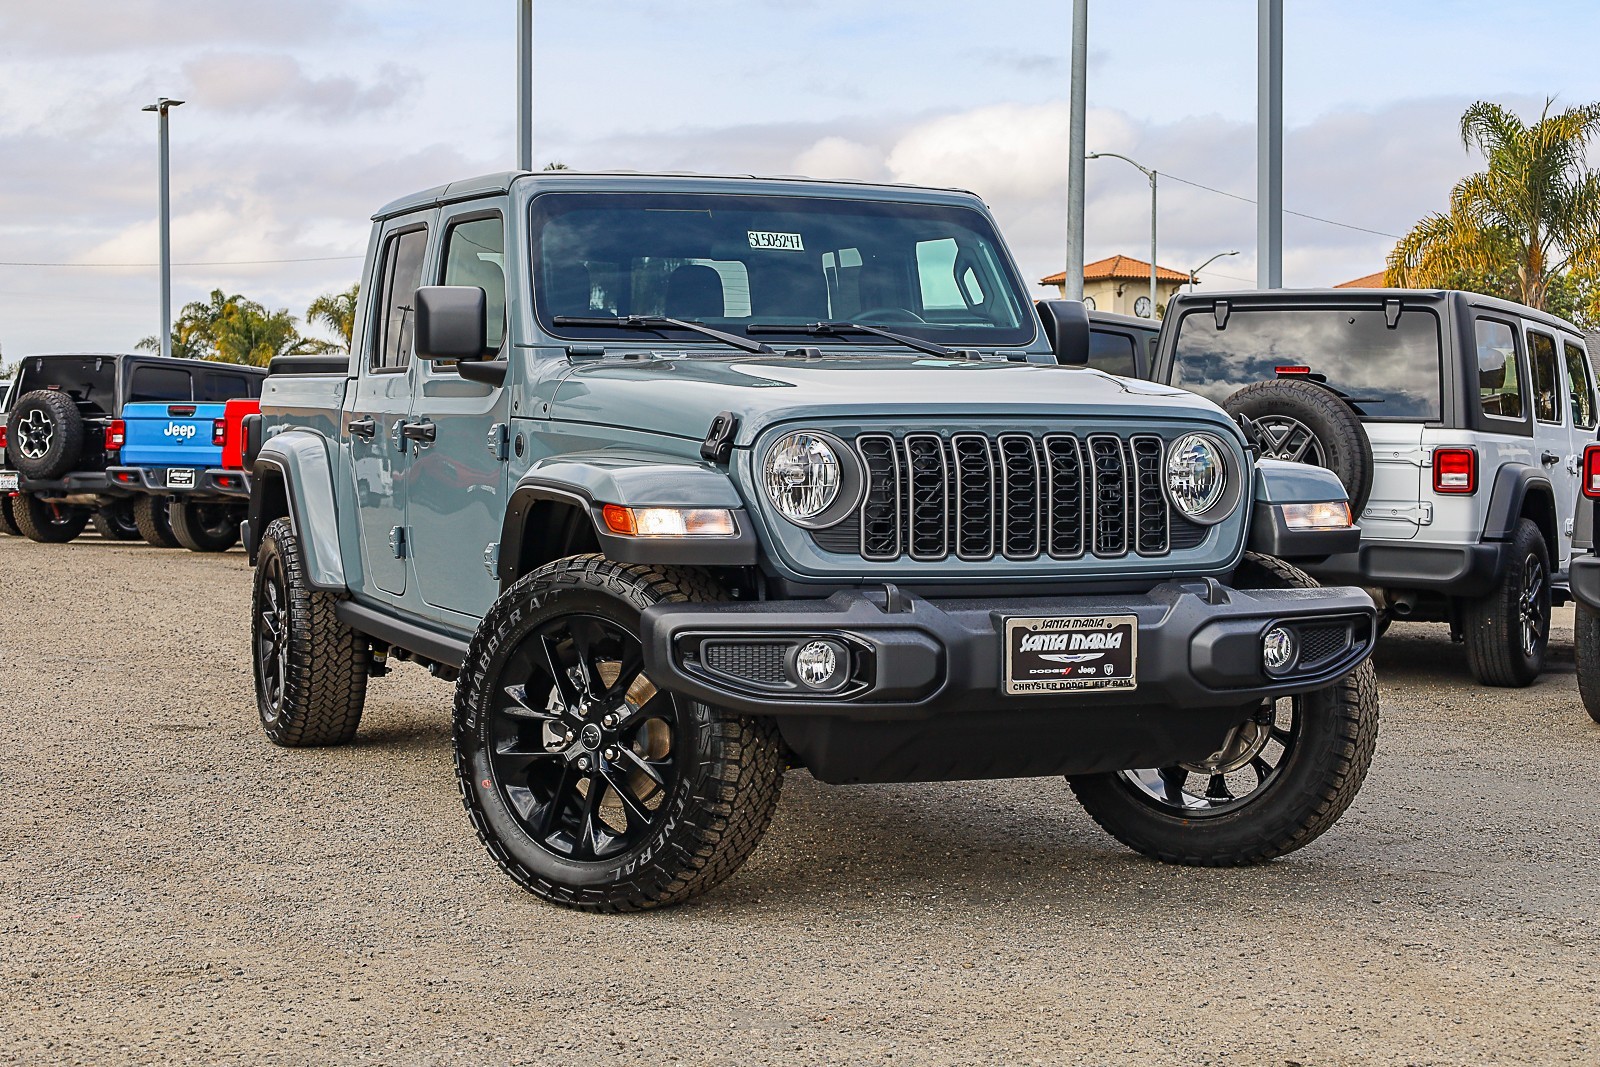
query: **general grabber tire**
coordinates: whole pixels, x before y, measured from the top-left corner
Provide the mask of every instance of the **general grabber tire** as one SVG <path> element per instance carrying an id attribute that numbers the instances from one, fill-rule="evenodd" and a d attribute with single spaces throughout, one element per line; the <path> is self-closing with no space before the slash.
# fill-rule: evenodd
<path id="1" fill-rule="evenodd" d="M 1547 545 L 1536 523 L 1524 517 L 1518 521 L 1510 544 L 1509 559 L 1498 587 L 1485 597 L 1465 603 L 1462 615 L 1462 630 L 1470 669 L 1479 684 L 1498 687 L 1522 687 L 1530 684 L 1542 673 L 1550 630 L 1551 608 L 1550 566 Z"/>
<path id="2" fill-rule="evenodd" d="M 1578 602 L 1575 612 L 1575 653 L 1579 692 L 1586 710 L 1596 722 L 1600 724 L 1600 614 Z"/>
<path id="3" fill-rule="evenodd" d="M 175 500 L 169 507 L 168 513 L 173 534 L 179 544 L 193 552 L 224 552 L 238 542 L 241 516 L 237 505 L 222 502 Z"/>
<path id="4" fill-rule="evenodd" d="M 80 534 L 89 520 L 88 509 L 72 505 L 47 502 L 30 493 L 19 493 L 13 499 L 13 514 L 18 528 L 24 536 L 36 542 L 53 544 L 70 542 Z"/>
<path id="5" fill-rule="evenodd" d="M 361 718 L 366 692 L 370 651 L 367 641 L 336 618 L 337 595 L 309 586 L 298 542 L 288 518 L 279 518 L 266 527 L 257 556 L 252 603 L 252 641 L 256 697 L 262 726 L 270 741 L 288 748 L 347 744 L 355 737 Z"/>
<path id="6" fill-rule="evenodd" d="M 9 492 L 0 492 L 0 534 L 15 536 L 22 536 L 22 532 L 16 522 L 14 511 L 13 494 Z"/>
<path id="7" fill-rule="evenodd" d="M 1354 799 L 1370 766 L 1378 731 L 1380 706 L 1371 662 L 1365 663 L 1331 686 L 1305 695 L 1264 703 L 1257 717 L 1247 721 L 1223 742 L 1218 761 L 1070 778 L 1077 799 L 1100 826 L 1128 847 L 1164 862 L 1197 866 L 1241 866 L 1267 861 L 1305 846 L 1332 826 Z M 1314 579 L 1280 560 L 1250 552 L 1236 574 L 1234 585 L 1243 588 L 1314 588 Z"/>
<path id="8" fill-rule="evenodd" d="M 169 502 L 167 498 L 153 495 L 141 495 L 135 499 L 133 514 L 140 535 L 152 546 L 167 548 L 181 547 L 172 528 L 169 512 Z"/>
<path id="9" fill-rule="evenodd" d="M 752 853 L 767 828 L 778 800 L 784 763 L 775 725 L 768 719 L 742 717 L 659 690 L 641 670 L 640 614 L 654 603 L 724 600 L 720 586 L 699 571 L 614 563 L 598 555 L 580 555 L 552 562 L 519 580 L 496 601 L 476 633 L 458 682 L 454 723 L 456 762 L 463 799 L 472 824 L 495 862 L 522 887 L 550 902 L 588 911 L 630 911 L 674 904 L 708 891 L 735 872 Z"/>
<path id="10" fill-rule="evenodd" d="M 12 405 L 8 421 L 8 458 L 17 471 L 28 477 L 38 479 L 55 479 L 72 470 L 81 459 L 86 435 L 84 421 L 72 397 L 62 392 L 50 390 L 36 390 L 22 396 Z"/>
<path id="11" fill-rule="evenodd" d="M 1257 447 L 1263 457 L 1311 463 L 1331 470 L 1344 483 L 1353 515 L 1359 517 L 1371 493 L 1374 471 L 1370 441 L 1357 416 L 1347 403 L 1326 388 L 1312 382 L 1277 379 L 1247 385 L 1227 398 L 1222 406 L 1231 416 L 1245 415 L 1257 428 Z"/>
<path id="12" fill-rule="evenodd" d="M 123 498 L 102 505 L 94 511 L 91 521 L 94 528 L 103 539 L 114 541 L 139 540 L 142 536 L 134 516 L 134 500 Z"/>

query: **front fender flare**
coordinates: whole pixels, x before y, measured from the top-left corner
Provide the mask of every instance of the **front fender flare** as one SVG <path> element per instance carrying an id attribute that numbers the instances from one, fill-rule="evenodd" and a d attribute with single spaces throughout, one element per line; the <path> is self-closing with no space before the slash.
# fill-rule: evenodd
<path id="1" fill-rule="evenodd" d="M 569 454 L 536 463 L 519 480 L 511 493 L 504 521 L 497 575 L 503 588 L 520 577 L 520 548 L 529 532 L 527 525 L 540 502 L 554 502 L 573 507 L 588 515 L 595 537 L 606 556 L 619 562 L 691 566 L 741 566 L 754 564 L 758 557 L 758 544 L 753 523 L 728 475 L 719 468 L 682 459 L 642 453 L 593 453 Z M 730 538 L 621 537 L 607 531 L 600 512 L 604 505 L 725 508 L 733 512 L 738 535 Z"/>
<path id="2" fill-rule="evenodd" d="M 276 478 L 282 485 L 290 520 L 297 537 L 308 583 L 316 589 L 346 591 L 347 583 L 341 554 L 332 468 L 325 438 L 306 430 L 290 430 L 272 437 L 263 444 L 252 469 L 252 490 L 249 509 L 249 550 L 253 558 L 269 517 L 264 506 L 269 485 Z"/>
<path id="3" fill-rule="evenodd" d="M 1349 528 L 1318 530 L 1290 530 L 1277 507 L 1284 504 L 1348 501 L 1348 492 L 1333 471 L 1307 464 L 1264 459 L 1256 463 L 1254 483 L 1255 487 L 1248 546 L 1252 550 L 1285 559 L 1315 561 L 1335 554 L 1358 551 L 1360 543 L 1360 527 L 1353 522 Z"/>

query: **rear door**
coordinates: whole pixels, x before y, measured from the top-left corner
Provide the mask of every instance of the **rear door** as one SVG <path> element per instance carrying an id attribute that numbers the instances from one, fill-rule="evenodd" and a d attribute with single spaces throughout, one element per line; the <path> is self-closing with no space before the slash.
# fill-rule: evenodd
<path id="1" fill-rule="evenodd" d="M 1579 503 L 1577 494 L 1581 486 L 1583 452 L 1588 444 L 1595 442 L 1600 421 L 1592 369 L 1584 343 L 1575 337 L 1565 336 L 1560 338 L 1568 393 L 1568 421 L 1572 431 L 1572 454 L 1568 464 L 1568 472 L 1574 485 L 1572 494 L 1558 501 L 1561 524 L 1571 534 L 1574 517 L 1572 511 Z"/>
<path id="2" fill-rule="evenodd" d="M 429 562 L 415 574 L 424 603 L 443 621 L 460 623 L 451 613 L 481 618 L 498 592 L 498 584 L 485 559 L 499 539 L 505 508 L 505 427 L 509 424 L 508 389 L 462 379 L 451 362 L 417 361 L 418 392 L 411 410 L 411 420 L 433 435 L 412 440 L 407 523 L 421 558 Z M 505 222 L 503 209 L 480 201 L 443 209 L 437 225 L 443 236 L 437 267 L 430 276 L 439 284 L 483 288 L 488 313 L 487 344 L 502 355 L 506 344 Z"/>
<path id="3" fill-rule="evenodd" d="M 382 230 L 374 277 L 367 282 L 374 296 L 373 313 L 368 315 L 360 353 L 361 365 L 353 397 L 345 412 L 344 434 L 349 446 L 365 572 L 372 587 L 399 596 L 406 591 L 406 547 L 405 517 L 408 487 L 407 443 L 400 432 L 409 415 L 414 394 L 415 364 L 413 358 L 414 294 L 421 282 L 430 226 L 436 213 L 429 211 L 390 220 Z"/>
<path id="4" fill-rule="evenodd" d="M 1552 331 L 1537 325 L 1529 325 L 1526 330 L 1534 421 L 1534 447 L 1541 467 L 1549 477 L 1555 493 L 1561 520 L 1566 518 L 1578 491 L 1576 457 L 1581 451 L 1568 417 L 1570 403 L 1560 342 Z M 1561 559 L 1553 562 L 1558 570 L 1565 570 L 1564 562 L 1570 558 L 1572 529 L 1565 521 L 1557 521 Z"/>

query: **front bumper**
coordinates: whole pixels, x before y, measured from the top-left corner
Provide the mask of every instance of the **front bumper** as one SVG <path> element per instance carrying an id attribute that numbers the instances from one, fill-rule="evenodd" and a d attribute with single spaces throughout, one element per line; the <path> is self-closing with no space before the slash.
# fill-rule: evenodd
<path id="1" fill-rule="evenodd" d="M 1421 544 L 1405 542 L 1366 542 L 1356 551 L 1333 555 L 1316 564 L 1300 564 L 1302 568 L 1322 581 L 1355 584 L 1370 588 L 1429 591 L 1451 596 L 1478 597 L 1491 592 L 1499 583 L 1505 569 L 1510 546 L 1506 541 L 1455 545 Z"/>
<path id="2" fill-rule="evenodd" d="M 247 500 L 250 494 L 249 474 L 241 470 L 221 468 L 191 468 L 195 474 L 193 487 L 172 487 L 167 484 L 168 467 L 144 467 L 120 466 L 108 468 L 106 476 L 113 487 L 129 491 L 178 496 L 194 499 Z"/>

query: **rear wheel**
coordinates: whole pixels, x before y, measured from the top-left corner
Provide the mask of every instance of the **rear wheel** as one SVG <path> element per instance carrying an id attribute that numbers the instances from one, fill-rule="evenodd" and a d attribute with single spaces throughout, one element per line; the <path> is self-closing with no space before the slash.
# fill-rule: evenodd
<path id="1" fill-rule="evenodd" d="M 89 520 L 89 511 L 82 507 L 45 501 L 30 493 L 19 493 L 13 499 L 13 515 L 20 533 L 38 543 L 68 543 L 79 535 Z"/>
<path id="2" fill-rule="evenodd" d="M 22 536 L 22 533 L 16 522 L 14 514 L 13 496 L 12 492 L 0 492 L 0 534 L 15 536 Z"/>
<path id="3" fill-rule="evenodd" d="M 644 673 L 639 628 L 641 611 L 658 602 L 723 599 L 720 589 L 704 573 L 621 564 L 588 554 L 553 562 L 518 581 L 496 601 L 475 636 L 458 684 L 455 723 L 456 762 L 464 803 L 480 838 L 498 865 L 524 888 L 552 903 L 593 911 L 631 911 L 681 902 L 709 890 L 737 870 L 755 849 L 777 806 L 783 767 L 781 746 L 772 720 L 738 716 L 658 689 Z"/>
<path id="4" fill-rule="evenodd" d="M 134 500 L 124 498 L 113 501 L 96 509 L 92 517 L 92 525 L 103 539 L 119 541 L 138 540 L 142 536 L 134 516 Z"/>
<path id="5" fill-rule="evenodd" d="M 1580 602 L 1576 607 L 1575 618 L 1575 653 L 1579 690 L 1585 709 L 1596 722 L 1600 724 L 1600 615 Z"/>
<path id="6" fill-rule="evenodd" d="M 1480 684 L 1498 687 L 1521 687 L 1529 685 L 1542 673 L 1549 635 L 1552 604 L 1548 547 L 1536 523 L 1523 517 L 1518 523 L 1512 538 L 1509 561 L 1499 586 L 1486 597 L 1465 603 L 1462 626 L 1470 670 Z"/>
<path id="7" fill-rule="evenodd" d="M 1371 662 L 1366 662 L 1334 684 L 1313 692 L 1266 701 L 1223 739 L 1219 749 L 1204 761 L 1070 778 L 1073 791 L 1093 819 L 1111 835 L 1134 850 L 1165 862 L 1199 866 L 1236 866 L 1263 862 L 1300 848 L 1325 832 L 1349 806 L 1364 780 L 1375 746 L 1380 716 L 1376 684 Z M 1250 552 L 1234 578 L 1238 588 L 1310 588 L 1315 580 L 1284 562 Z"/>
<path id="8" fill-rule="evenodd" d="M 196 552 L 222 552 L 232 547 L 239 539 L 239 509 L 237 505 L 219 502 L 177 500 L 171 504 L 168 511 L 173 535 L 182 546 Z"/>
<path id="9" fill-rule="evenodd" d="M 164 548 L 180 547 L 169 518 L 169 502 L 167 498 L 151 495 L 142 495 L 136 499 L 133 513 L 137 527 L 142 537 L 151 545 Z"/>

